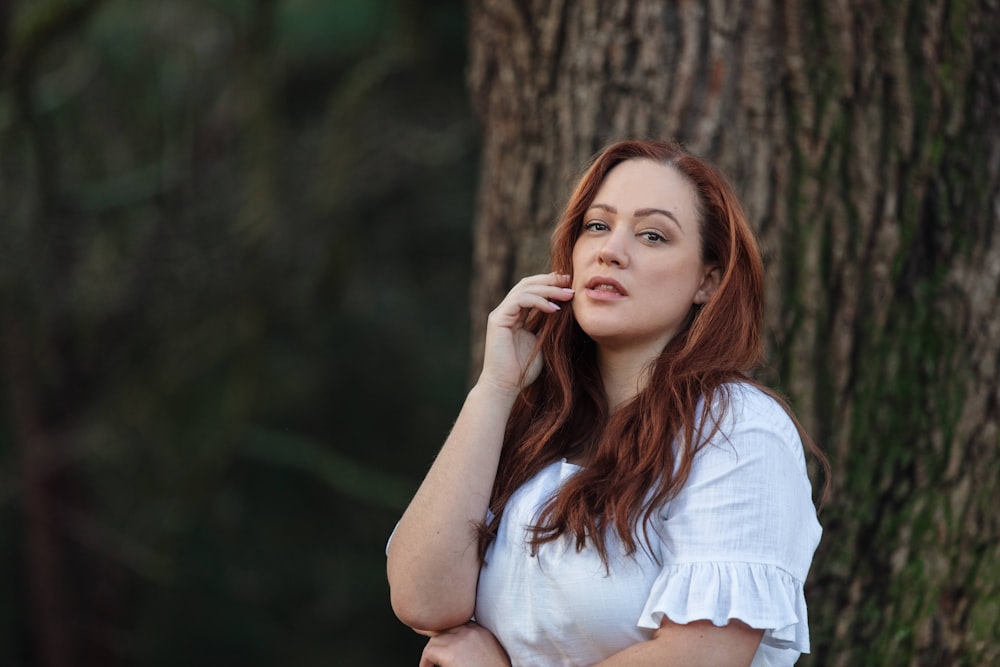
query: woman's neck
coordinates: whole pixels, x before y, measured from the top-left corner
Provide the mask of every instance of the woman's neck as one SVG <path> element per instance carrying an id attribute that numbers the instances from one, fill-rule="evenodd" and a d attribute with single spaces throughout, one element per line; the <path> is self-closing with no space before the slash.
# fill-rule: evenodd
<path id="1" fill-rule="evenodd" d="M 611 350 L 599 348 L 597 357 L 599 369 L 610 413 L 616 411 L 620 406 L 634 398 L 645 386 L 649 379 L 649 375 L 655 356 L 646 351 L 626 350 Z"/>

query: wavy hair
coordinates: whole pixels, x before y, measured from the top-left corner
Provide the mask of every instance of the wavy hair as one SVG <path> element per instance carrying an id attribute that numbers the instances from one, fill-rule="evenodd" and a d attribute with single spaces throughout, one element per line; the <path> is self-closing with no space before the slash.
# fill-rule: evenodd
<path id="1" fill-rule="evenodd" d="M 718 267 L 721 279 L 708 302 L 693 307 L 683 326 L 652 363 L 647 384 L 633 399 L 610 414 L 597 365 L 596 346 L 575 321 L 570 307 L 543 317 L 535 312 L 526 325 L 537 334 L 544 363 L 541 375 L 518 396 L 507 424 L 499 466 L 490 501 L 492 517 L 480 526 L 480 558 L 494 539 L 505 507 L 512 494 L 544 467 L 567 456 L 585 454 L 588 465 L 570 478 L 543 509 L 529 539 L 532 548 L 571 534 L 579 551 L 589 542 L 608 565 L 607 534 L 614 529 L 630 556 L 637 550 L 639 530 L 648 539 L 647 527 L 657 509 L 680 491 L 688 477 L 696 451 L 713 436 L 728 405 L 727 383 L 738 381 L 755 384 L 778 400 L 793 419 L 807 448 L 817 457 L 828 479 L 828 463 L 782 399 L 746 376 L 762 361 L 763 265 L 757 242 L 730 184 L 715 167 L 671 142 L 629 140 L 610 145 L 595 157 L 579 181 L 552 235 L 549 260 L 554 271 L 571 274 L 573 246 L 580 235 L 584 216 L 609 170 L 626 160 L 645 159 L 675 168 L 696 188 L 703 263 Z M 697 410 L 701 402 L 720 405 L 720 410 Z"/>

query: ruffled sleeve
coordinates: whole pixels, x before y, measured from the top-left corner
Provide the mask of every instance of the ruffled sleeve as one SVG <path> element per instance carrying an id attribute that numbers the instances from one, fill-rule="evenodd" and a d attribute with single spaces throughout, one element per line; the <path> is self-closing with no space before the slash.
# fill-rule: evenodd
<path id="1" fill-rule="evenodd" d="M 638 623 L 641 628 L 657 629 L 665 616 L 677 624 L 707 619 L 721 627 L 734 618 L 765 632 L 761 644 L 805 653 L 809 651 L 808 619 L 803 585 L 822 531 L 816 517 L 801 441 L 791 420 L 773 399 L 753 388 L 741 385 L 732 390 L 730 405 L 717 437 L 697 453 L 685 488 L 661 510 L 656 530 L 662 538 L 661 571 L 655 580 Z"/>
<path id="2" fill-rule="evenodd" d="M 777 648 L 790 648 L 802 653 L 810 651 L 807 612 L 802 582 L 775 566 L 752 563 L 709 562 L 666 565 L 656 579 L 638 625 L 650 629 L 658 629 L 665 615 L 675 623 L 683 624 L 698 620 L 709 620 L 717 626 L 724 626 L 732 619 L 739 619 L 751 627 L 765 630 L 764 643 Z"/>

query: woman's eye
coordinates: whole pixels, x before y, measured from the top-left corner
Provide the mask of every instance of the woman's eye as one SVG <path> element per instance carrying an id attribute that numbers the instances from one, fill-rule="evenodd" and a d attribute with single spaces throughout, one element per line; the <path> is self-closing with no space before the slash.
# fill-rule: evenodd
<path id="1" fill-rule="evenodd" d="M 640 233 L 641 237 L 650 242 L 656 243 L 665 242 L 666 238 L 658 232 L 654 231 L 645 231 Z"/>
<path id="2" fill-rule="evenodd" d="M 584 229 L 591 231 L 603 231 L 609 229 L 608 225 L 602 221 L 598 220 L 592 220 L 584 223 Z"/>

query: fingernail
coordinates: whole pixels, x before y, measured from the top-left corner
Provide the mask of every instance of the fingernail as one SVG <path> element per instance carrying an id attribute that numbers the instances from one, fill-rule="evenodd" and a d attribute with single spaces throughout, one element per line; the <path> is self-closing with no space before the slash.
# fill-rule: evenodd
<path id="1" fill-rule="evenodd" d="M 569 293 L 575 293 L 575 290 L 572 288 L 562 288 L 563 291 Z"/>

